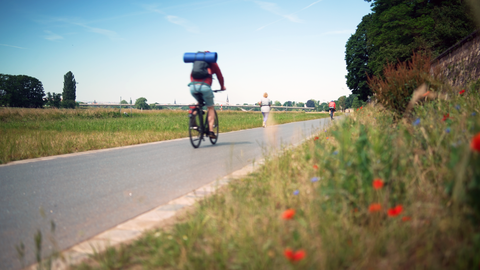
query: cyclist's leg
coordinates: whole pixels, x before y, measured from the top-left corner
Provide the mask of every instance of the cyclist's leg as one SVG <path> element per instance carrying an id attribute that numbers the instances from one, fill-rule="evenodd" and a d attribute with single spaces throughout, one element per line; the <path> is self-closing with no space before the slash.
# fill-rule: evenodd
<path id="1" fill-rule="evenodd" d="M 190 86 L 190 90 L 191 94 L 196 100 L 198 105 L 203 103 L 203 99 L 202 94 L 200 91 L 203 85 L 193 84 L 191 85 Z M 198 123 L 196 123 L 196 117 L 192 117 L 191 119 L 192 121 L 191 126 L 193 127 L 197 127 L 198 125 Z M 194 110 L 193 115 L 196 116 L 196 111 L 195 112 Z"/>
<path id="2" fill-rule="evenodd" d="M 210 87 L 211 86 L 205 85 L 203 85 L 201 91 L 203 100 L 205 101 L 205 105 L 207 106 L 208 110 L 208 119 L 210 135 L 211 137 L 213 133 L 213 128 L 215 116 L 214 107 L 214 99 L 213 101 L 214 96 L 213 92 Z"/>
<path id="3" fill-rule="evenodd" d="M 206 108 L 208 108 L 208 115 L 209 131 L 212 132 L 213 132 L 213 128 L 215 117 L 215 115 L 214 106 L 210 106 Z"/>

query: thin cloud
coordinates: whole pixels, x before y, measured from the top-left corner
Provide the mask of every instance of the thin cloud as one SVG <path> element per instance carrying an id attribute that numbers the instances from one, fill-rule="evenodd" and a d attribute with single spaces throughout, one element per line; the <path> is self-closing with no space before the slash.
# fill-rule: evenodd
<path id="1" fill-rule="evenodd" d="M 0 46 L 10 47 L 14 48 L 23 49 L 27 49 L 22 47 L 12 45 L 4 44 L 0 44 Z"/>
<path id="2" fill-rule="evenodd" d="M 282 11 L 279 6 L 275 3 L 259 1 L 254 1 L 254 3 L 258 5 L 261 8 L 274 14 L 281 16 L 285 19 L 287 19 L 293 22 L 299 23 L 304 22 L 295 15 L 293 13 L 291 14 L 284 15 Z"/>
<path id="3" fill-rule="evenodd" d="M 152 12 L 154 12 L 163 15 L 168 22 L 178 25 L 184 28 L 189 32 L 194 33 L 200 33 L 198 27 L 187 20 L 183 18 L 177 16 L 171 15 L 169 15 L 162 10 L 157 8 L 156 6 L 149 5 L 145 5 L 144 8 Z"/>
<path id="4" fill-rule="evenodd" d="M 268 26 L 272 25 L 281 21 L 285 19 L 287 19 L 293 22 L 299 23 L 304 21 L 298 18 L 296 14 L 311 7 L 316 4 L 322 1 L 323 0 L 318 0 L 297 11 L 287 15 L 282 15 L 279 10 L 280 10 L 276 4 L 267 2 L 255 1 L 254 2 L 262 8 L 275 14 L 282 16 L 282 18 L 278 20 L 263 26 L 257 29 L 256 31 L 259 31 Z"/>
<path id="5" fill-rule="evenodd" d="M 85 23 L 78 19 L 64 18 L 58 17 L 56 18 L 49 18 L 48 20 L 38 21 L 39 23 L 46 24 L 52 24 L 65 23 L 71 25 L 79 26 L 85 29 L 90 32 L 102 35 L 107 37 L 113 40 L 117 40 L 121 39 L 115 31 L 90 26 L 91 23 Z M 50 31 L 43 31 L 48 34 L 44 39 L 51 40 L 56 40 L 63 39 L 63 37 Z"/>
<path id="6" fill-rule="evenodd" d="M 168 21 L 172 23 L 183 27 L 188 31 L 194 33 L 199 33 L 199 31 L 197 27 L 185 19 L 175 16 L 171 15 L 167 15 L 166 18 Z"/>
<path id="7" fill-rule="evenodd" d="M 51 41 L 59 40 L 63 39 L 63 37 L 50 31 L 47 30 L 43 31 L 47 34 L 44 38 Z"/>

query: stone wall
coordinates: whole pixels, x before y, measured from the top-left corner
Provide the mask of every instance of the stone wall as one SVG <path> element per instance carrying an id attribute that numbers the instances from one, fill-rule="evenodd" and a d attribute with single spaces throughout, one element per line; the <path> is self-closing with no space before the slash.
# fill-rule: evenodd
<path id="1" fill-rule="evenodd" d="M 441 54 L 432 61 L 432 68 L 440 68 L 440 73 L 444 75 L 450 85 L 457 87 L 465 87 L 470 82 L 480 79 L 480 32 L 477 30 Z"/>

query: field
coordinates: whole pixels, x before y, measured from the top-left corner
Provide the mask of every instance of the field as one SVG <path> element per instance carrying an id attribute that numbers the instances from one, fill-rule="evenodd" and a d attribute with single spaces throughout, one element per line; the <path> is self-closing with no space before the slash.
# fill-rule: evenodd
<path id="1" fill-rule="evenodd" d="M 124 110 L 128 113 L 128 117 L 114 109 L 74 109 L 76 110 L 0 108 L 0 164 L 18 160 L 115 147 L 188 137 L 188 113 L 184 111 L 170 111 L 166 110 L 156 111 Z M 262 126 L 262 117 L 260 112 L 219 111 L 220 132 L 225 132 L 253 128 Z M 272 112 L 271 116 L 277 124 L 328 117 L 328 114 L 310 114 L 302 112 Z"/>
<path id="2" fill-rule="evenodd" d="M 478 269 L 480 262 L 480 121 L 480 98 L 477 92 L 450 93 L 448 98 L 435 100 L 416 107 L 410 117 L 398 119 L 380 106 L 364 107 L 297 148 L 285 150 L 280 157 L 267 158 L 265 166 L 246 178 L 232 182 L 225 188 L 199 203 L 194 210 L 172 227 L 150 231 L 139 240 L 129 245 L 109 249 L 73 269 L 88 269 Z"/>

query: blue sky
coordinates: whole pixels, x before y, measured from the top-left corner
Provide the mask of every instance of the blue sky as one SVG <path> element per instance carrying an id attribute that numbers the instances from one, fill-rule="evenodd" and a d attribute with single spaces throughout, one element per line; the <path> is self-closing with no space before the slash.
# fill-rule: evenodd
<path id="1" fill-rule="evenodd" d="M 207 50 L 218 53 L 218 63 L 224 75 L 227 92 L 215 94 L 215 101 L 222 104 L 227 96 L 232 104 L 255 103 L 266 91 L 272 100 L 305 102 L 309 99 L 328 100 L 351 94 L 346 84 L 345 43 L 354 32 L 362 17 L 370 12 L 370 4 L 362 0 L 267 0 L 263 1 L 245 0 L 221 0 L 199 1 L 184 0 L 168 1 L 129 1 L 18 0 L 3 2 L 0 11 L 0 73 L 35 77 L 41 81 L 46 92 L 61 93 L 63 88 L 63 76 L 71 70 L 77 81 L 77 101 L 118 102 L 120 98 L 134 101 L 141 96 L 147 98 L 148 102 L 171 103 L 190 103 L 194 101 L 187 87 L 192 64 L 183 64 L 183 53 Z M 213 89 L 219 89 L 218 81 L 214 81 Z"/>

